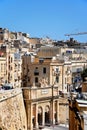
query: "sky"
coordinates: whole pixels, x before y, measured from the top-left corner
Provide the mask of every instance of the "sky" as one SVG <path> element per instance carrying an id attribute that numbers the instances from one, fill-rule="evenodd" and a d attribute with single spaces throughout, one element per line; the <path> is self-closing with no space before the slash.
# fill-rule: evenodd
<path id="1" fill-rule="evenodd" d="M 67 40 L 71 37 L 80 42 L 87 42 L 87 34 L 81 35 L 75 35 L 67 37 L 65 34 L 69 34 L 83 32 L 87 32 L 87 0 L 0 0 L 0 27 L 4 28 L 8 28 L 11 31 L 21 32 L 25 32 L 30 34 L 30 37 L 39 37 L 39 38 L 48 36 L 49 37 L 54 40 Z"/>

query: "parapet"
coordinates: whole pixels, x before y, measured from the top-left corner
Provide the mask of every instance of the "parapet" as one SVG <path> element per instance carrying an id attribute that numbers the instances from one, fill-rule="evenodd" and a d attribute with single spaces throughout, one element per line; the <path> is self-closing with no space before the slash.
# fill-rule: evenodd
<path id="1" fill-rule="evenodd" d="M 0 90 L 0 102 L 7 99 L 15 96 L 21 93 L 22 93 L 22 92 L 21 88 L 14 88 L 16 89 L 4 90 Z"/>

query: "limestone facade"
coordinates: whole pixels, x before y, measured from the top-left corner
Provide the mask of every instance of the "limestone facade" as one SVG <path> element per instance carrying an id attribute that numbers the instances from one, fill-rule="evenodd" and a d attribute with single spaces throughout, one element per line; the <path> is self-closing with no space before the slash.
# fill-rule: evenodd
<path id="1" fill-rule="evenodd" d="M 4 83 L 6 79 L 6 58 L 4 57 L 0 57 L 0 84 L 1 86 L 3 82 Z"/>
<path id="2" fill-rule="evenodd" d="M 60 59 L 57 55 L 57 57 L 49 58 L 41 58 L 37 56 L 35 56 L 28 54 L 30 55 L 27 55 L 23 56 L 23 60 L 22 69 L 23 74 L 22 76 L 23 82 L 22 86 L 24 87 L 25 85 L 26 87 L 31 86 L 34 84 L 39 87 L 42 86 L 50 85 L 54 85 L 58 86 L 58 89 L 63 92 L 65 93 L 70 91 L 73 88 L 78 87 L 81 83 L 81 73 L 86 66 L 87 68 L 87 63 L 86 59 L 83 58 L 81 59 L 78 57 L 74 59 L 72 57 L 71 61 L 68 56 L 67 58 L 65 57 Z"/>
<path id="3" fill-rule="evenodd" d="M 32 130 L 33 128 L 37 128 L 44 127 L 46 125 L 53 125 L 59 122 L 59 107 L 58 92 L 56 90 L 59 88 L 55 87 L 50 87 L 42 88 L 38 88 L 34 86 L 35 87 L 30 88 L 28 87 L 24 87 L 23 90 L 24 100 L 26 108 L 27 120 L 27 130 L 31 129 Z"/>
<path id="4" fill-rule="evenodd" d="M 86 130 L 87 128 L 87 94 L 85 93 L 80 93 L 82 94 L 78 97 L 77 98 L 77 94 L 72 93 L 71 98 L 69 100 L 69 130 Z M 83 97 L 80 96 L 83 95 Z"/>
<path id="5" fill-rule="evenodd" d="M 0 63 L 1 61 L 0 70 L 2 76 L 2 72 L 4 77 L 1 77 L 3 81 L 1 83 L 3 84 L 8 83 L 12 84 L 13 88 L 20 87 L 21 87 L 21 72 L 22 74 L 21 70 L 22 72 L 21 66 L 22 62 L 21 57 L 19 58 L 17 57 L 21 54 L 18 54 L 16 49 L 12 48 L 11 48 L 7 46 L 2 45 L 0 48 L 0 53 L 4 55 L 0 55 L 0 60 L 1 58 Z"/>
<path id="6" fill-rule="evenodd" d="M 22 79 L 23 83 L 22 84 L 24 97 L 25 105 L 26 105 L 27 121 L 28 128 L 26 129 L 31 129 L 41 127 L 48 124 L 49 126 L 49 124 L 53 125 L 60 122 L 60 123 L 64 123 L 68 122 L 68 108 L 67 97 L 64 96 L 68 94 L 68 92 L 70 93 L 72 88 L 79 87 L 81 84 L 81 73 L 83 69 L 87 66 L 87 62 L 85 58 L 81 57 L 75 55 L 74 58 L 65 56 L 63 57 L 59 56 L 59 55 L 51 57 L 39 57 L 39 55 L 34 55 L 31 53 L 27 54 L 26 54 L 21 58 L 23 59 L 22 63 Z M 66 98 L 61 99 L 61 95 L 65 97 Z M 64 121 L 62 117 L 62 115 L 64 117 Z M 48 112 L 45 111 L 47 110 Z M 78 80 L 79 78 L 79 82 Z"/>
<path id="7" fill-rule="evenodd" d="M 11 90 L 1 90 L 0 93 L 0 129 L 5 130 L 27 130 L 27 122 L 25 108 L 23 99 L 22 90 L 20 89 L 13 89 Z"/>

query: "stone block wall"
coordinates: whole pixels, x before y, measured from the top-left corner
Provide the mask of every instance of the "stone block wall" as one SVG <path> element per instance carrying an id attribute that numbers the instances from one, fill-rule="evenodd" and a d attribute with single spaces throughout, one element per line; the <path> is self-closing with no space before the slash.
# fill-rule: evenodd
<path id="1" fill-rule="evenodd" d="M 0 93 L 0 128 L 3 130 L 27 130 L 27 127 L 26 114 L 23 100 L 22 91 L 21 89 L 13 89 L 11 90 L 1 90 Z"/>
<path id="2" fill-rule="evenodd" d="M 59 98 L 59 123 L 64 124 L 68 124 L 69 116 L 69 107 L 67 98 Z"/>

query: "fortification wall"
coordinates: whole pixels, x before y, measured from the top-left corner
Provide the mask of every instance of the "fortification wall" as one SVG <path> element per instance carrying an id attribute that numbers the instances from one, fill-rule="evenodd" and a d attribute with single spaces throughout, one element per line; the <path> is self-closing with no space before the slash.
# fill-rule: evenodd
<path id="1" fill-rule="evenodd" d="M 69 114 L 69 107 L 67 98 L 59 98 L 59 123 L 64 124 L 68 124 Z"/>
<path id="2" fill-rule="evenodd" d="M 0 90 L 0 128 L 1 128 L 0 130 L 27 130 L 27 126 L 26 115 L 23 99 L 22 92 L 23 91 L 20 88 L 9 90 Z"/>

